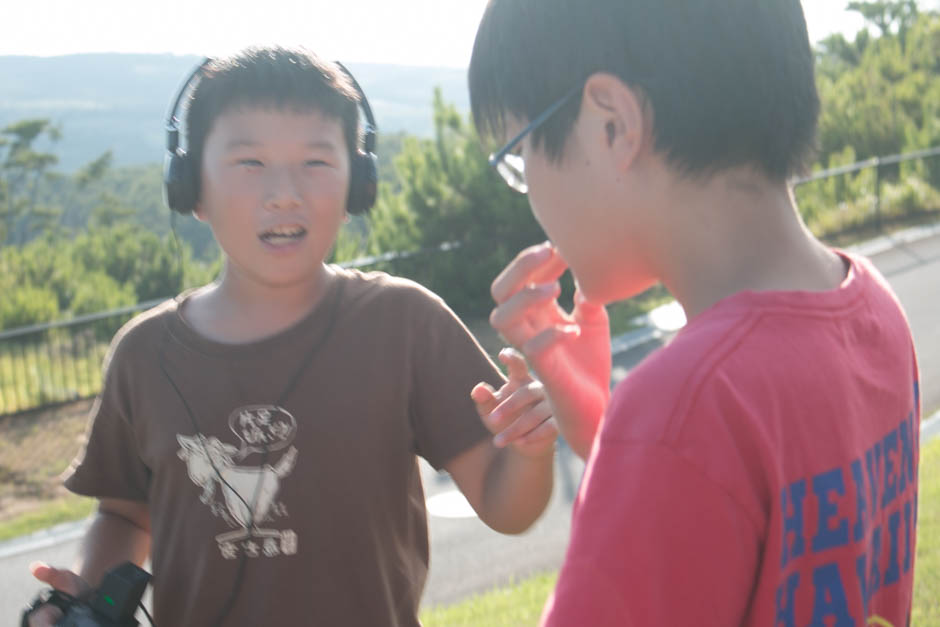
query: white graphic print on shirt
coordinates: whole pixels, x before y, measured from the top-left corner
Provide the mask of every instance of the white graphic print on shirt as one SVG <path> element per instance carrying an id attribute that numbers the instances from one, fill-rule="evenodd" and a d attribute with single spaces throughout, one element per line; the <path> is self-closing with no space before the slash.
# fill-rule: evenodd
<path id="1" fill-rule="evenodd" d="M 193 436 L 176 435 L 181 447 L 176 455 L 186 463 L 189 478 L 203 490 L 199 499 L 234 530 L 215 536 L 220 552 L 225 559 L 236 559 L 241 551 L 249 557 L 291 555 L 297 552 L 297 534 L 292 530 L 267 529 L 258 525 L 288 515 L 285 505 L 276 500 L 281 480 L 290 474 L 296 461 L 297 449 L 291 445 L 298 425 L 293 416 L 282 408 L 272 405 L 252 405 L 238 408 L 229 416 L 229 427 L 242 444 L 239 448 L 213 437 L 207 437 L 200 433 Z M 240 465 L 251 453 L 260 453 L 264 458 L 264 465 Z M 275 464 L 267 463 L 271 455 L 287 448 Z"/>

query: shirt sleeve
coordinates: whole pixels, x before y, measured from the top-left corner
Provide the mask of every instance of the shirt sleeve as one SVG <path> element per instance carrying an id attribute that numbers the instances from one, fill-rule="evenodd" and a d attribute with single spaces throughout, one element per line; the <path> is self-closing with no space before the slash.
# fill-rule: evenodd
<path id="1" fill-rule="evenodd" d="M 428 312 L 416 333 L 416 353 L 412 385 L 411 413 L 418 454 L 439 470 L 456 456 L 490 435 L 480 419 L 469 393 L 478 382 L 487 382 L 498 389 L 505 379 L 466 327 L 442 301 L 433 296 L 428 298 Z"/>
<path id="2" fill-rule="evenodd" d="M 758 530 L 729 493 L 667 447 L 649 444 L 610 443 L 600 440 L 593 452 L 573 521 L 572 538 L 557 586 L 543 613 L 542 624 L 551 627 L 575 625 L 609 626 L 684 625 L 738 625 L 744 616 L 755 581 L 760 558 L 760 546 Z"/>
<path id="3" fill-rule="evenodd" d="M 65 474 L 65 486 L 73 493 L 100 498 L 117 498 L 143 502 L 148 499 L 150 471 L 141 458 L 133 422 L 130 398 L 134 385 L 134 370 L 129 356 L 132 352 L 128 335 L 122 332 L 115 337 L 106 360 L 103 387 L 91 410 L 84 447 Z"/>

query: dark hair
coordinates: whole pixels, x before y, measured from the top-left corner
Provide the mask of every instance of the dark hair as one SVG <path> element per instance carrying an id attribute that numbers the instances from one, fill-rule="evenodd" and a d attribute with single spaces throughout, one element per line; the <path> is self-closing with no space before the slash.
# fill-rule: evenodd
<path id="1" fill-rule="evenodd" d="M 474 121 L 483 135 L 504 136 L 507 114 L 528 121 L 593 73 L 607 71 L 638 90 L 652 108 L 655 147 L 677 171 L 687 175 L 704 175 L 736 165 L 754 164 L 775 180 L 783 180 L 802 170 L 814 147 L 819 104 L 814 77 L 814 61 L 800 0 L 489 0 L 476 37 L 468 76 Z M 546 153 L 552 160 L 560 160 L 567 138 L 578 115 L 581 99 L 575 97 L 532 135 L 536 148 L 544 140 Z"/>
<path id="2" fill-rule="evenodd" d="M 203 70 L 189 98 L 185 122 L 186 149 L 193 167 L 200 170 L 205 141 L 216 119 L 224 113 L 235 109 L 259 107 L 298 112 L 316 111 L 341 122 L 345 141 L 351 156 L 357 152 L 359 141 L 359 95 L 348 77 L 335 64 L 324 61 L 312 53 L 301 49 L 272 48 L 250 48 L 232 57 L 211 60 Z M 200 177 L 196 175 L 195 180 L 198 187 Z"/>

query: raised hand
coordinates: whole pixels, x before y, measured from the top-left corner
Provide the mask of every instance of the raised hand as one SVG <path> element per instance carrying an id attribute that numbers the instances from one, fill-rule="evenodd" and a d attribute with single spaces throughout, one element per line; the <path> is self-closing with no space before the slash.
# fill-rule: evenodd
<path id="1" fill-rule="evenodd" d="M 556 302 L 561 289 L 558 280 L 568 267 L 549 242 L 523 250 L 494 280 L 491 292 L 497 305 L 490 317 L 491 325 L 513 346 L 521 352 L 545 388 L 552 406 L 553 413 L 564 436 L 574 451 L 582 457 L 588 455 L 598 425 L 608 402 L 611 365 L 609 319 L 603 305 L 587 302 L 577 290 L 574 309 L 569 314 Z"/>
<path id="2" fill-rule="evenodd" d="M 512 446 L 520 455 L 531 458 L 541 457 L 553 451 L 558 432 L 552 417 L 551 408 L 541 383 L 531 377 L 523 356 L 517 350 L 505 349 L 499 353 L 499 360 L 508 367 L 509 379 L 498 391 L 485 383 L 479 384 L 470 392 L 481 418 L 494 437 L 494 445 L 498 447 Z"/>

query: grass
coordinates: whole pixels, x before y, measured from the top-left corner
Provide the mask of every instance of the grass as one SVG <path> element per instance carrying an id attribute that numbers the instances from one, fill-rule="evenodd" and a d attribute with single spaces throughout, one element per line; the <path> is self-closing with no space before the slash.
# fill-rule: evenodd
<path id="1" fill-rule="evenodd" d="M 425 609 L 420 617 L 425 627 L 458 627 L 476 625 L 491 627 L 524 627 L 537 625 L 543 606 L 554 586 L 558 574 L 549 572 L 466 600 L 451 606 Z M 922 449 L 921 454 L 916 566 L 912 625 L 940 625 L 940 438 L 936 438 Z"/>
<path id="2" fill-rule="evenodd" d="M 84 518 L 91 513 L 95 501 L 68 494 L 57 478 L 78 450 L 90 402 L 81 402 L 59 408 L 14 416 L 0 417 L 0 541 L 23 535 L 63 522 Z M 58 400 L 65 389 L 65 398 L 95 394 L 100 384 L 100 365 L 108 344 L 100 339 L 89 339 L 80 350 L 71 345 L 72 357 L 57 333 L 49 333 L 45 342 L 24 349 L 0 346 L 0 413 L 22 410 L 49 399 Z M 940 625 L 940 437 L 922 450 L 914 625 Z M 537 624 L 544 603 L 554 584 L 556 574 L 543 574 L 448 607 L 424 609 L 421 616 L 425 626 L 454 625 L 522 626 Z M 633 299 L 608 306 L 612 337 L 636 328 L 636 317 L 672 299 L 659 285 Z M 504 344 L 484 320 L 467 323 L 493 356 Z M 935 211 L 900 219 L 888 214 L 885 227 L 903 227 L 911 224 L 936 221 L 939 214 Z M 875 234 L 865 230 L 871 226 L 861 219 L 862 229 L 849 230 L 831 244 L 846 245 Z M 25 369 L 29 377 L 14 386 L 12 373 L 17 369 Z"/>
<path id="3" fill-rule="evenodd" d="M 912 625 L 940 625 L 940 438 L 936 438 L 922 448 L 920 462 L 920 481 L 918 499 L 918 521 L 914 600 Z"/>
<path id="4" fill-rule="evenodd" d="M 940 218 L 940 210 L 911 212 L 899 216 L 890 214 L 883 217 L 883 222 L 880 229 L 878 223 L 872 219 L 859 219 L 852 222 L 852 226 L 826 227 L 817 227 L 814 232 L 822 232 L 821 239 L 831 246 L 846 247 L 911 227 L 933 224 L 937 223 Z"/>
<path id="5" fill-rule="evenodd" d="M 489 627 L 521 627 L 529 625 L 537 625 L 545 602 L 555 583 L 557 576 L 556 572 L 538 575 L 515 584 L 480 595 L 451 606 L 425 609 L 420 613 L 420 620 L 425 627 L 456 627 L 485 625 Z"/>
<path id="6" fill-rule="evenodd" d="M 60 523 L 78 520 L 85 518 L 91 514 L 95 505 L 95 499 L 73 495 L 69 495 L 60 499 L 44 503 L 34 510 L 13 517 L 0 523 L 0 541 L 22 536 Z"/>
<path id="7" fill-rule="evenodd" d="M 83 512 L 69 505 L 58 507 L 58 501 L 70 495 L 61 484 L 60 475 L 80 449 L 82 437 L 85 430 L 90 401 L 84 401 L 53 409 L 0 418 L 0 539 L 31 532 L 53 523 L 83 517 Z"/>
<path id="8" fill-rule="evenodd" d="M 94 396 L 98 392 L 101 382 L 101 365 L 108 346 L 107 341 L 93 340 L 84 340 L 83 336 L 67 341 L 47 340 L 38 335 L 19 343 L 9 342 L 0 348 L 0 414 L 19 412 L 49 404 Z"/>
<path id="9" fill-rule="evenodd" d="M 0 342 L 0 415 L 20 412 L 56 403 L 91 397 L 98 393 L 101 383 L 101 365 L 108 347 L 108 338 L 129 316 L 123 315 L 115 318 L 34 333 L 19 340 Z M 832 245 L 843 246 L 912 225 L 936 222 L 940 215 L 940 209 L 926 210 L 919 208 L 926 199 L 911 199 L 904 195 L 904 189 L 889 186 L 886 191 L 881 218 L 877 220 L 872 212 L 870 199 L 862 198 L 832 206 L 825 202 L 826 210 L 808 220 L 811 229 Z M 658 285 L 631 299 L 611 304 L 608 308 L 612 338 L 638 328 L 637 317 L 673 299 L 662 285 Z M 486 319 L 467 321 L 468 326 L 490 355 L 495 357 L 504 344 L 490 327 Z M 812 190 L 804 185 L 805 193 Z"/>
<path id="10" fill-rule="evenodd" d="M 456 627 L 482 625 L 489 627 L 521 627 L 537 625 L 545 602 L 554 586 L 557 573 L 547 573 L 532 577 L 446 607 L 433 607 L 422 610 L 420 617 L 424 627 Z M 940 625 L 940 437 L 922 448 L 921 455 L 916 569 L 912 625 Z M 0 541 L 66 521 L 79 519 L 91 514 L 94 500 L 70 496 L 44 505 L 37 510 L 0 523 Z"/>

